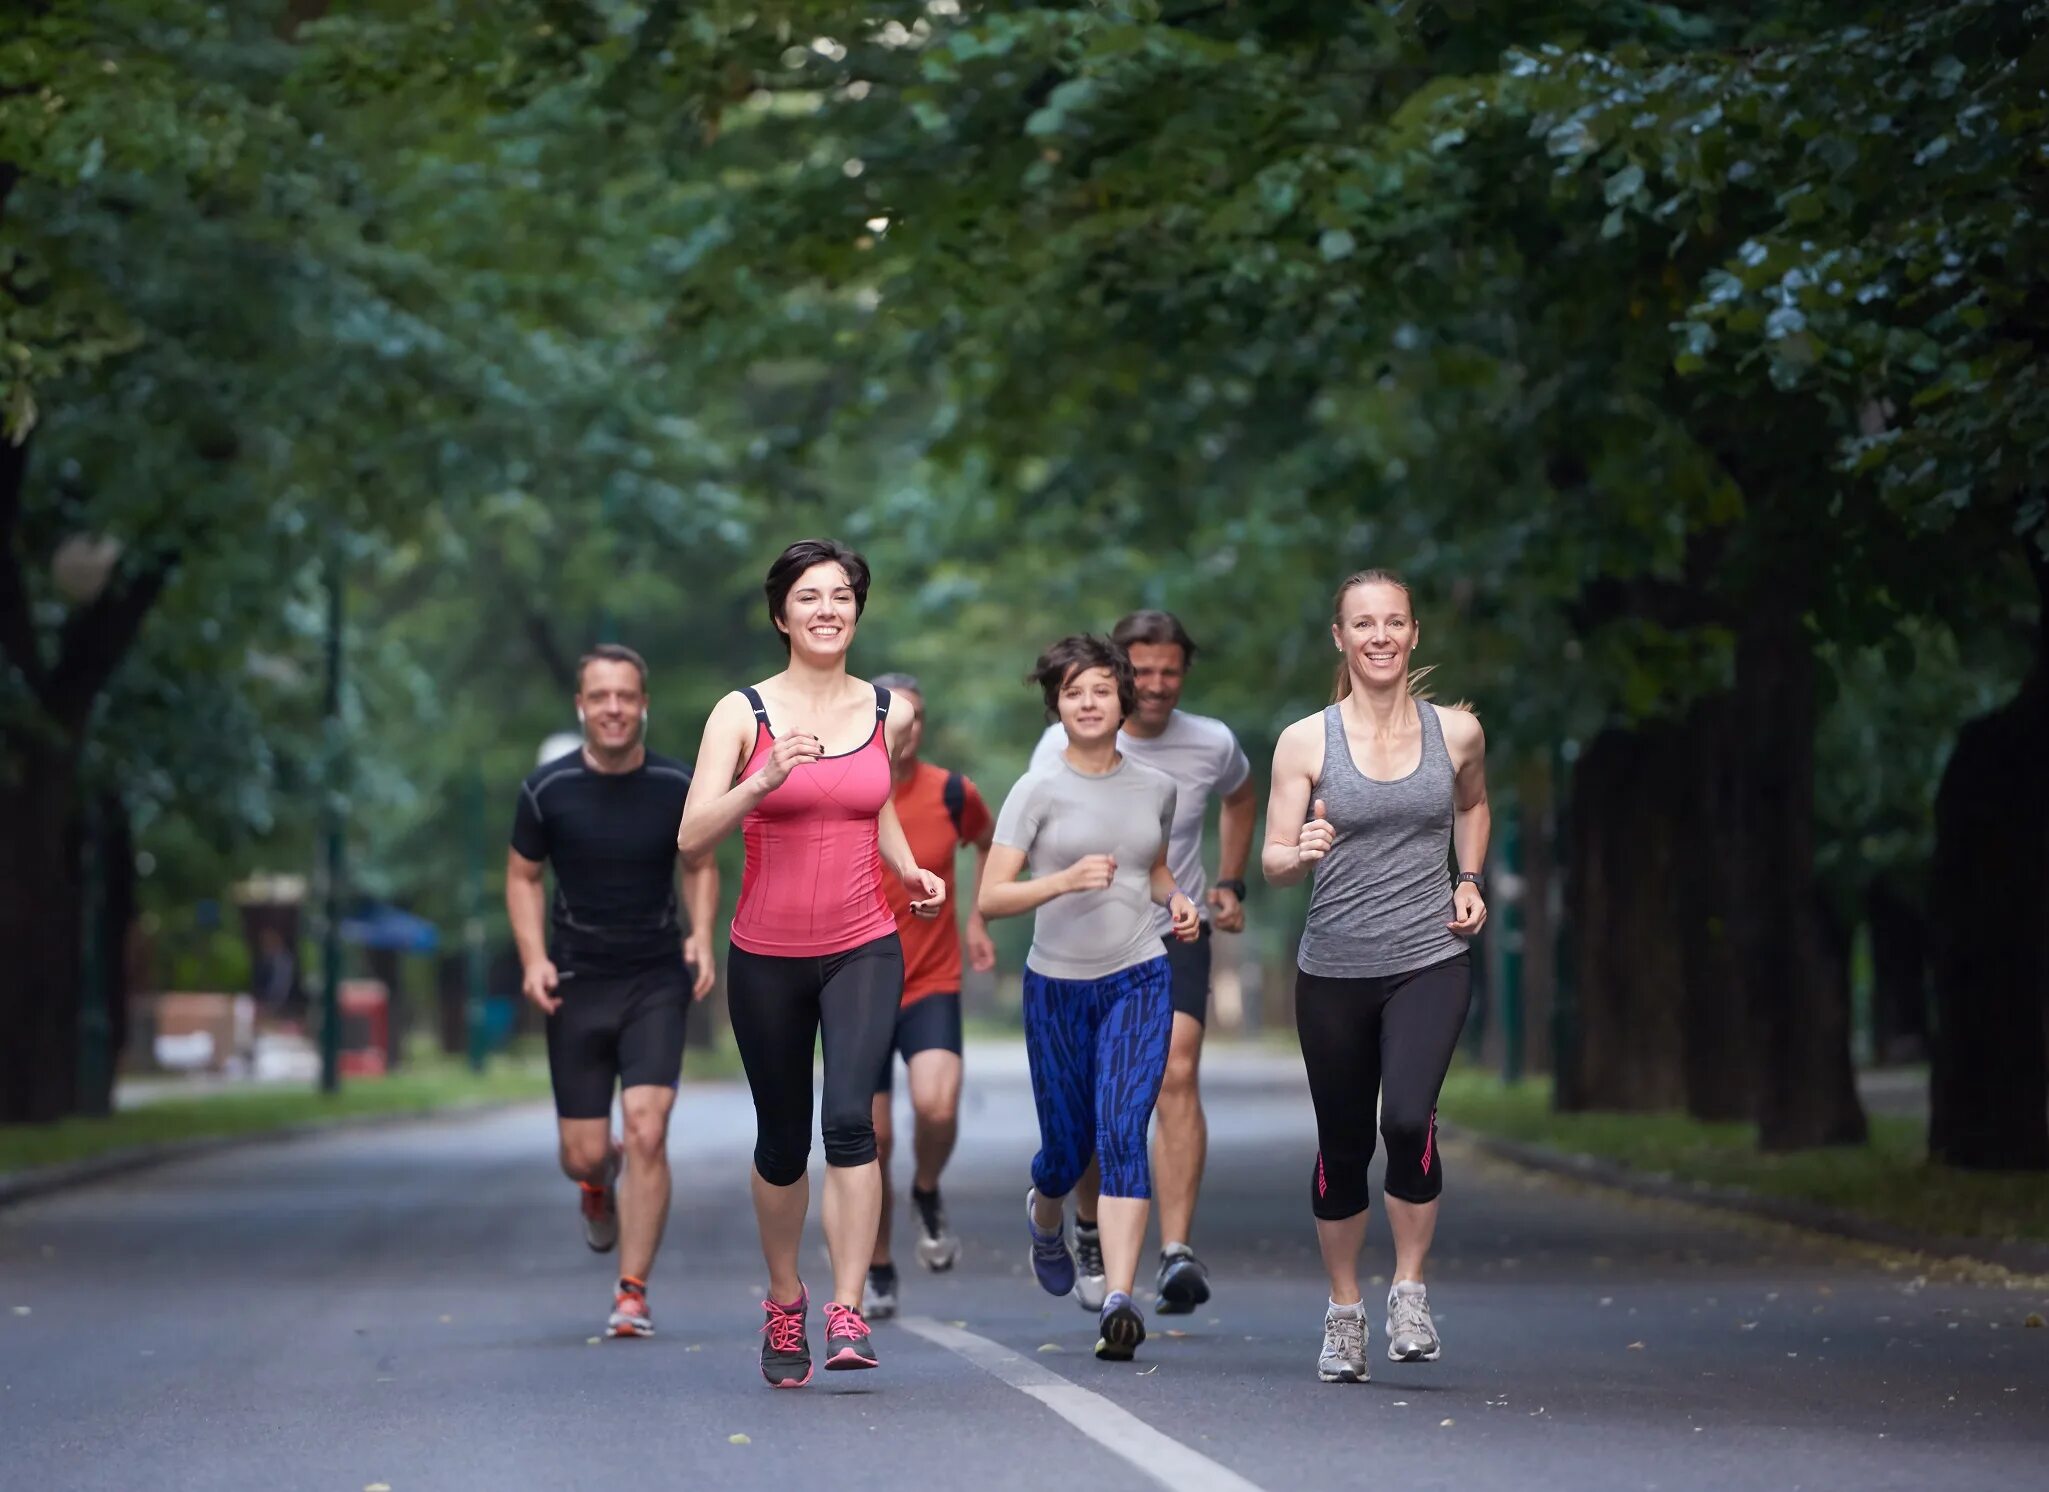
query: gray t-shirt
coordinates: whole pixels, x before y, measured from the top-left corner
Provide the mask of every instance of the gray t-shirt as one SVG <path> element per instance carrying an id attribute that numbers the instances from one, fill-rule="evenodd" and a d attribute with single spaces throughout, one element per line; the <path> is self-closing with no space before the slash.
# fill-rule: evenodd
<path id="1" fill-rule="evenodd" d="M 1088 854 L 1111 854 L 1117 863 L 1110 888 L 1062 894 L 1037 908 L 1028 967 L 1047 978 L 1095 980 L 1163 955 L 1149 885 L 1151 870 L 1174 824 L 1177 790 L 1170 778 L 1127 757 L 1102 776 L 1083 774 L 1056 753 L 1047 765 L 1033 767 L 1008 793 L 997 819 L 993 842 L 1023 851 L 1034 878 L 1061 872 Z"/>
<path id="2" fill-rule="evenodd" d="M 1203 837 L 1207 801 L 1211 795 L 1224 796 L 1238 789 L 1250 775 L 1251 765 L 1230 727 L 1219 720 L 1176 709 L 1160 735 L 1145 739 L 1119 732 L 1118 747 L 1127 757 L 1165 774 L 1178 787 L 1178 805 L 1169 844 L 1169 867 L 1179 887 L 1207 917 Z M 1032 770 L 1059 759 L 1067 743 L 1064 728 L 1056 722 L 1043 734 L 1031 758 Z M 1171 916 L 1156 908 L 1155 929 L 1162 938 L 1171 936 Z"/>

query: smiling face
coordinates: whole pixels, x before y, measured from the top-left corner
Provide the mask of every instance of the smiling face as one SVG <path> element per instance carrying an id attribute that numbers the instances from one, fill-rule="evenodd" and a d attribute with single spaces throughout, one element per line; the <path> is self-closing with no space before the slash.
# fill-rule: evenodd
<path id="1" fill-rule="evenodd" d="M 630 748 L 639 737 L 648 700 L 639 669 L 629 662 L 610 659 L 596 659 L 585 663 L 576 702 L 581 717 L 586 741 L 595 751 L 616 752 Z"/>
<path id="2" fill-rule="evenodd" d="M 1134 673 L 1137 698 L 1136 723 L 1148 733 L 1155 734 L 1165 728 L 1180 699 L 1187 672 L 1186 655 L 1178 643 L 1134 642 L 1127 649 Z"/>
<path id="3" fill-rule="evenodd" d="M 1118 682 L 1112 670 L 1105 666 L 1073 669 L 1063 682 L 1056 700 L 1059 717 L 1071 743 L 1080 746 L 1097 745 L 1114 738 L 1123 718 Z"/>
<path id="4" fill-rule="evenodd" d="M 826 561 L 814 564 L 801 573 L 787 595 L 779 625 L 790 640 L 793 652 L 813 661 L 824 661 L 844 655 L 852 639 L 857 622 L 858 606 L 856 592 L 844 568 L 838 562 Z"/>
<path id="5" fill-rule="evenodd" d="M 1409 658 L 1419 635 L 1405 587 L 1376 579 L 1351 586 L 1341 598 L 1332 634 L 1354 675 L 1373 686 L 1406 686 L 1409 670 Z"/>

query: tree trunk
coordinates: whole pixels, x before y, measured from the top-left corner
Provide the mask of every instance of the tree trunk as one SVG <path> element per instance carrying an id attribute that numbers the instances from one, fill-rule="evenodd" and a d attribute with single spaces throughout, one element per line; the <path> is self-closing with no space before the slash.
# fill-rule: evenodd
<path id="1" fill-rule="evenodd" d="M 1738 707 L 1735 696 L 1724 694 L 1703 701 L 1686 717 L 1687 779 L 1671 784 L 1681 803 L 1679 899 L 1675 912 L 1684 979 L 1683 1022 L 1686 1112 L 1706 1121 L 1747 1121 L 1755 1118 L 1758 1075 L 1757 1048 L 1734 929 L 1745 886 L 1759 879 L 1755 866 L 1745 864 L 1746 787 L 1734 741 Z"/>
<path id="2" fill-rule="evenodd" d="M 1518 795 L 1522 865 L 1521 912 L 1522 916 L 1523 1068 L 1527 1073 L 1547 1073 L 1553 1069 L 1551 1029 L 1554 1016 L 1558 930 L 1552 901 L 1557 889 L 1552 768 L 1548 755 L 1531 763 L 1520 776 Z"/>
<path id="3" fill-rule="evenodd" d="M 1921 899 L 1881 876 L 1865 889 L 1864 912 L 1870 939 L 1873 982 L 1872 997 L 1873 1055 L 1878 1063 L 1908 1063 L 1926 1060 L 1928 1055 L 1927 930 Z"/>
<path id="4" fill-rule="evenodd" d="M 1681 840 L 1677 765 L 1686 755 L 1683 727 L 1663 722 L 1637 730 L 1609 729 L 1596 738 L 1575 764 L 1570 802 L 1567 913 L 1576 1010 L 1572 1081 L 1556 1090 L 1560 1108 L 1641 1111 L 1676 1107 L 1685 1089 L 1680 1010 L 1684 967 L 1673 931 L 1673 911 L 1678 899 L 1678 850 Z"/>
<path id="5" fill-rule="evenodd" d="M 2049 1050 L 2045 1050 L 2044 1002 L 2049 983 L 2049 740 L 2049 565 L 2028 540 L 2028 557 L 2042 600 L 2035 664 L 2015 700 L 1964 727 L 1939 785 L 1928 906 L 1934 1013 L 1929 1150 L 1933 1160 L 1972 1169 L 2049 1170 Z"/>
<path id="6" fill-rule="evenodd" d="M 76 860 L 76 751 L 72 746 L 29 739 L 16 742 L 0 762 L 0 917 L 0 1085 L 0 1123 L 49 1122 L 74 1112 L 78 1105 L 78 1054 L 81 902 Z"/>
<path id="7" fill-rule="evenodd" d="M 1734 754 L 1744 799 L 1741 911 L 1732 921 L 1757 1058 L 1759 1144 L 1771 1151 L 1863 1142 L 1867 1129 L 1851 1066 L 1848 985 L 1831 951 L 1813 881 L 1814 661 L 1801 607 L 1791 586 L 1762 587 L 1738 637 Z"/>

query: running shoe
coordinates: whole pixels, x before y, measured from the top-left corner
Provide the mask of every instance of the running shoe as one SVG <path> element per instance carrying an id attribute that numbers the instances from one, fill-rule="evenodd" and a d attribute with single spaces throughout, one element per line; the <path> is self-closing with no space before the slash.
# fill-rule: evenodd
<path id="1" fill-rule="evenodd" d="M 868 1272 L 862 1312 L 867 1319 L 879 1321 L 895 1317 L 898 1312 L 898 1274 L 893 1264 L 871 1266 Z"/>
<path id="2" fill-rule="evenodd" d="M 1175 1243 L 1163 1250 L 1160 1257 L 1157 1279 L 1157 1308 L 1161 1314 L 1189 1314 L 1209 1299 L 1211 1294 L 1205 1268 L 1186 1243 Z"/>
<path id="3" fill-rule="evenodd" d="M 1318 1362 L 1318 1377 L 1326 1383 L 1363 1383 L 1371 1380 L 1365 1351 L 1368 1328 L 1363 1302 L 1347 1306 L 1329 1305 L 1325 1316 L 1323 1342 Z"/>
<path id="4" fill-rule="evenodd" d="M 828 1370 L 850 1370 L 877 1367 L 877 1358 L 868 1324 L 858 1309 L 832 1301 L 825 1308 L 827 1325 L 826 1342 L 827 1360 L 825 1365 Z"/>
<path id="5" fill-rule="evenodd" d="M 610 1252 L 617 1245 L 619 1229 L 616 1195 L 616 1183 L 621 1167 L 621 1152 L 615 1147 L 609 1155 L 603 1185 L 578 1182 L 585 1238 L 588 1248 L 600 1253 Z"/>
<path id="6" fill-rule="evenodd" d="M 1146 1336 L 1144 1318 L 1127 1292 L 1119 1291 L 1108 1295 L 1099 1318 L 1099 1336 L 1094 1348 L 1097 1359 L 1109 1361 L 1129 1361 Z"/>
<path id="7" fill-rule="evenodd" d="M 608 1334 L 613 1337 L 650 1337 L 655 1334 L 644 1288 L 638 1290 L 623 1280 L 615 1296 L 614 1307 L 608 1321 Z"/>
<path id="8" fill-rule="evenodd" d="M 1037 1281 L 1050 1295 L 1063 1296 L 1071 1292 L 1076 1285 L 1076 1263 L 1066 1239 L 1064 1223 L 1051 1233 L 1042 1233 L 1034 1220 L 1032 1210 L 1036 1191 L 1027 1191 L 1027 1223 L 1031 1246 L 1031 1263 Z"/>
<path id="9" fill-rule="evenodd" d="M 936 1188 L 928 1193 L 912 1187 L 911 1198 L 919 1218 L 920 1236 L 917 1245 L 918 1260 L 931 1272 L 944 1272 L 952 1268 L 960 1253 L 960 1239 L 950 1231 L 943 1203 Z"/>
<path id="10" fill-rule="evenodd" d="M 1104 1307 L 1107 1285 L 1099 1229 L 1092 1225 L 1083 1225 L 1077 1217 L 1074 1235 L 1074 1245 L 1078 1274 L 1076 1292 L 1080 1306 L 1085 1310 L 1100 1313 Z"/>
<path id="11" fill-rule="evenodd" d="M 1386 1328 L 1389 1339 L 1388 1356 L 1392 1362 L 1434 1362 L 1440 1358 L 1441 1344 L 1428 1306 L 1426 1288 L 1421 1282 L 1399 1281 L 1391 1287 L 1388 1298 Z"/>
<path id="12" fill-rule="evenodd" d="M 760 1356 L 761 1371 L 765 1380 L 774 1388 L 801 1388 L 810 1382 L 813 1370 L 805 1324 L 809 1292 L 803 1292 L 795 1304 L 785 1306 L 768 1299 L 763 1302 L 766 1318 L 763 1330 L 764 1341 Z"/>

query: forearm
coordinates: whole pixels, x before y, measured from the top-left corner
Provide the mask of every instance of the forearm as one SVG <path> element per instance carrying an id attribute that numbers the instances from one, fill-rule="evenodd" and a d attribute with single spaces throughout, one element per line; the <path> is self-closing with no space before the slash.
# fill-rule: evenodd
<path id="1" fill-rule="evenodd" d="M 974 873 L 968 901 L 969 910 L 968 925 L 971 930 L 984 923 L 984 915 L 981 909 L 981 897 L 988 866 L 988 846 L 979 844 L 976 849 Z"/>
<path id="2" fill-rule="evenodd" d="M 1155 865 L 1149 875 L 1149 890 L 1153 904 L 1164 907 L 1168 905 L 1179 888 L 1171 872 L 1163 865 Z"/>
<path id="3" fill-rule="evenodd" d="M 708 854 L 696 863 L 686 862 L 682 875 L 683 900 L 691 933 L 708 935 L 716 922 L 721 884 L 719 871 L 715 860 Z"/>
<path id="4" fill-rule="evenodd" d="M 1453 840 L 1459 871 L 1479 874 L 1483 871 L 1491 832 L 1491 812 L 1487 801 L 1483 798 L 1472 807 L 1456 810 Z"/>
<path id="5" fill-rule="evenodd" d="M 977 894 L 977 909 L 985 919 L 994 919 L 1030 913 L 1063 893 L 1066 888 L 1058 875 L 982 885 Z"/>
<path id="6" fill-rule="evenodd" d="M 886 806 L 878 819 L 878 844 L 884 863 L 901 878 L 908 880 L 919 868 L 909 846 L 906 836 L 892 806 Z"/>
<path id="7" fill-rule="evenodd" d="M 1309 866 L 1302 860 L 1298 845 L 1270 839 L 1263 847 L 1261 861 L 1262 873 L 1268 884 L 1277 887 L 1285 887 L 1297 884 L 1307 877 Z"/>
<path id="8" fill-rule="evenodd" d="M 764 774 L 758 772 L 740 780 L 724 793 L 701 803 L 687 803 L 678 832 L 677 846 L 686 861 L 694 861 L 708 854 L 744 820 L 746 816 L 766 795 Z"/>
<path id="9" fill-rule="evenodd" d="M 1227 799 L 1220 808 L 1220 843 L 1219 878 L 1225 880 L 1242 880 L 1250 855 L 1256 819 L 1255 805 L 1249 793 L 1243 801 L 1235 802 Z"/>
<path id="10" fill-rule="evenodd" d="M 508 916 L 522 968 L 530 967 L 547 959 L 544 928 L 545 890 L 540 881 L 517 876 L 508 876 L 506 895 Z"/>

